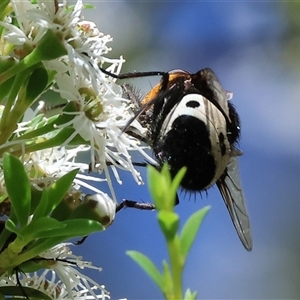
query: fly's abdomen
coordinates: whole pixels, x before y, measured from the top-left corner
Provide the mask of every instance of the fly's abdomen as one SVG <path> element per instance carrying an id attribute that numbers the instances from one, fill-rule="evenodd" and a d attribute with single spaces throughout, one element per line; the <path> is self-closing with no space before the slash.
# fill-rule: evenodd
<path id="1" fill-rule="evenodd" d="M 187 172 L 181 184 L 182 187 L 188 190 L 199 191 L 208 188 L 216 182 L 224 171 L 229 161 L 231 148 L 227 138 L 226 125 L 226 120 L 220 111 L 209 101 L 204 97 L 199 94 L 189 94 L 184 96 L 178 105 L 170 113 L 163 123 L 161 130 L 161 134 L 157 142 L 154 146 L 154 151 L 157 157 L 162 163 L 166 161 L 169 165 L 171 170 L 171 174 L 175 175 L 183 166 L 187 166 Z"/>

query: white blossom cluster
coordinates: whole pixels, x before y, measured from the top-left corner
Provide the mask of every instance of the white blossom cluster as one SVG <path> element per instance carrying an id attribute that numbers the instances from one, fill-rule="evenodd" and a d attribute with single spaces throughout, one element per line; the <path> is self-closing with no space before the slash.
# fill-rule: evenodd
<path id="1" fill-rule="evenodd" d="M 67 2 L 60 3 L 56 0 L 4 0 L 2 5 L 9 2 L 5 9 L 8 13 L 0 22 L 2 36 L 0 42 L 0 69 L 4 66 L 0 74 L 1 105 L 0 116 L 0 196 L 6 193 L 2 163 L 3 153 L 8 152 L 21 159 L 31 184 L 38 190 L 48 187 L 70 171 L 79 169 L 69 192 L 73 195 L 80 194 L 82 186 L 95 194 L 93 200 L 100 202 L 101 215 L 106 207 L 111 221 L 114 219 L 117 202 L 109 173 L 109 167 L 120 184 L 118 168 L 131 172 L 136 182 L 141 185 L 143 179 L 135 169 L 131 157 L 131 151 L 139 151 L 147 160 L 151 160 L 137 139 L 121 131 L 132 117 L 130 100 L 122 98 L 122 88 L 114 82 L 117 81 L 104 74 L 99 67 L 118 75 L 125 60 L 121 57 L 116 59 L 107 58 L 106 55 L 111 49 L 106 45 L 113 40 L 109 35 L 105 35 L 99 31 L 95 24 L 84 20 L 81 13 L 84 8 L 83 0 L 78 0 L 74 6 L 68 6 Z M 60 244 L 38 255 L 41 259 L 50 263 L 44 272 L 16 276 L 0 277 L 0 287 L 19 282 L 25 287 L 32 287 L 42 290 L 54 299 L 104 299 L 109 297 L 104 288 L 77 271 L 76 267 L 85 267 L 89 265 L 73 255 L 65 244 Z M 59 104 L 54 100 L 43 102 L 43 96 L 50 92 L 57 98 L 61 98 Z M 107 183 L 111 195 L 104 194 L 99 187 L 99 182 Z M 77 157 L 82 152 L 89 153 L 89 162 L 83 162 Z M 143 135 L 143 129 L 135 119 L 131 125 Z M 4 64 L 10 64 L 12 68 L 6 68 Z"/>

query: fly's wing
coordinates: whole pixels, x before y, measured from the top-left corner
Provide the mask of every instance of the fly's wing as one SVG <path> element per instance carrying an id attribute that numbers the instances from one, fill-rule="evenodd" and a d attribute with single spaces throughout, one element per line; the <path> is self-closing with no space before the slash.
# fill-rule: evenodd
<path id="1" fill-rule="evenodd" d="M 228 210 L 239 237 L 245 248 L 249 251 L 252 249 L 252 236 L 251 232 L 249 216 L 247 211 L 245 198 L 242 190 L 239 172 L 238 163 L 238 158 L 233 156 L 230 160 L 226 170 L 219 180 L 217 181 L 217 185 L 219 189 Z"/>
<path id="2" fill-rule="evenodd" d="M 229 112 L 228 103 L 229 98 L 233 96 L 228 92 L 224 90 L 217 77 L 215 73 L 209 68 L 205 68 L 196 73 L 196 87 L 200 88 L 201 93 L 210 101 L 221 111 L 225 118 L 229 123 L 232 123 Z M 197 79 L 200 73 L 201 80 Z"/>

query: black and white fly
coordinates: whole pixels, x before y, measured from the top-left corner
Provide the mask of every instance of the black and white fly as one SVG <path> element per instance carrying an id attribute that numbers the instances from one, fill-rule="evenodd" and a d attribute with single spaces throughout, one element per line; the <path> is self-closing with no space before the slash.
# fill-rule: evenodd
<path id="1" fill-rule="evenodd" d="M 175 176 L 183 166 L 187 166 L 187 171 L 181 183 L 183 189 L 196 192 L 206 190 L 216 183 L 221 194 L 240 239 L 246 249 L 250 251 L 252 247 L 252 238 L 249 218 L 244 195 L 242 190 L 238 165 L 238 156 L 243 153 L 235 147 L 240 137 L 240 120 L 235 108 L 230 101 L 231 95 L 223 89 L 212 69 L 206 68 L 193 74 L 182 70 L 175 70 L 168 72 L 145 72 L 129 73 L 121 75 L 115 75 L 101 69 L 107 75 L 120 79 L 158 75 L 162 76 L 161 81 L 140 101 L 132 89 L 124 88 L 126 96 L 131 99 L 136 108 L 136 113 L 134 117 L 138 119 L 143 126 L 147 127 L 147 135 L 140 138 L 152 148 L 159 165 L 163 165 L 167 161 L 170 168 L 171 175 Z M 129 204 L 119 205 L 119 210 L 124 206 L 134 206 L 129 200 Z M 124 131 L 130 132 L 130 122 Z M 145 210 L 152 207 L 145 204 Z"/>

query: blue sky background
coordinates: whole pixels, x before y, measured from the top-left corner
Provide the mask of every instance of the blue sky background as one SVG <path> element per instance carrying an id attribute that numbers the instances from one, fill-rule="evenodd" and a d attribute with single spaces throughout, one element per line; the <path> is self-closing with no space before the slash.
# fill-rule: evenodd
<path id="1" fill-rule="evenodd" d="M 122 72 L 181 69 L 195 72 L 205 67 L 213 68 L 224 88 L 234 93 L 233 101 L 242 121 L 242 136 L 240 147 L 245 153 L 240 159 L 240 170 L 252 225 L 254 245 L 252 252 L 247 252 L 239 241 L 226 208 L 216 187 L 209 189 L 208 196 L 186 197 L 183 192 L 180 196 L 180 205 L 175 208 L 183 222 L 195 211 L 207 205 L 213 206 L 205 220 L 188 259 L 184 279 L 184 287 L 198 291 L 198 298 L 206 299 L 300 299 L 300 168 L 300 56 L 300 31 L 297 25 L 300 21 L 300 8 L 292 4 L 273 2 L 232 2 L 222 1 L 184 2 L 159 2 L 98 1 L 92 2 L 96 9 L 85 12 L 86 19 L 96 22 L 100 30 L 113 36 L 114 40 L 110 45 L 113 49 L 110 57 L 124 56 L 127 61 Z M 162 299 L 159 290 L 143 271 L 125 254 L 125 250 L 137 250 L 146 254 L 159 266 L 167 255 L 164 241 L 158 229 L 155 212 L 146 212 L 127 209 L 119 213 L 113 225 L 104 232 L 90 236 L 83 245 L 73 249 L 75 253 L 83 254 L 86 259 L 103 268 L 102 273 L 92 272 L 92 277 L 98 282 L 105 284 L 113 299 L 123 298 L 134 299 Z M 136 200 L 151 201 L 146 185 L 137 187 L 129 173 L 122 173 L 123 185 L 114 184 L 120 200 L 124 198 Z M 146 93 L 160 78 L 144 78 L 131 82 Z M 141 169 L 145 179 L 145 170 Z"/>

